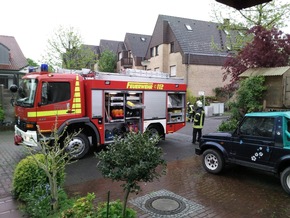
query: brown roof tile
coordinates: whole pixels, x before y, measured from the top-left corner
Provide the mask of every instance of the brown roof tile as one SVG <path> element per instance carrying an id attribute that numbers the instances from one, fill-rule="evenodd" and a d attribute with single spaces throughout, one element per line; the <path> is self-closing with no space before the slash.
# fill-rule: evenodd
<path id="1" fill-rule="evenodd" d="M 0 35 L 0 44 L 4 45 L 6 47 L 10 50 L 10 56 L 11 56 L 10 60 L 10 64 L 6 65 L 2 64 L 0 64 L 0 70 L 13 70 L 18 71 L 22 69 L 27 66 L 28 66 L 28 64 L 27 60 L 23 54 L 16 40 L 13 36 L 8 36 Z"/>

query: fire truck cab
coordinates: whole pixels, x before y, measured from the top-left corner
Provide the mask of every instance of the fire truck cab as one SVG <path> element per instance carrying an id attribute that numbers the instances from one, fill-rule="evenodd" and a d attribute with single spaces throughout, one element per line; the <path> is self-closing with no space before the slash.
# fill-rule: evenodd
<path id="1" fill-rule="evenodd" d="M 186 110 L 186 85 L 182 78 L 172 78 L 166 73 L 151 71 L 134 70 L 130 69 L 120 73 L 96 73 L 84 74 L 80 71 L 61 71 L 54 73 L 45 71 L 29 73 L 23 77 L 22 82 L 18 88 L 14 86 L 9 89 L 17 93 L 17 97 L 14 101 L 15 109 L 15 135 L 14 140 L 16 145 L 37 146 L 40 139 L 37 129 L 48 138 L 51 138 L 53 129 L 56 123 L 58 134 L 62 133 L 65 128 L 67 133 L 71 133 L 81 131 L 77 136 L 73 137 L 68 146 L 68 147 L 75 159 L 79 159 L 85 156 L 89 150 L 91 146 L 95 146 L 112 143 L 115 136 L 121 136 L 130 131 L 143 131 L 150 130 L 152 134 L 157 134 L 164 139 L 166 134 L 175 132 L 185 126 L 186 122 L 185 118 Z"/>

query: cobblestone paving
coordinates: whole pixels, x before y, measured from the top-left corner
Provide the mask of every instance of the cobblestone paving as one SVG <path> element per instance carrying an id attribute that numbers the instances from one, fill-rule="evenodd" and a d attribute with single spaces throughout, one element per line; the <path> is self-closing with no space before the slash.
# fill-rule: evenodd
<path id="1" fill-rule="evenodd" d="M 11 196 L 12 182 L 12 180 L 14 169 L 17 163 L 26 155 L 25 150 L 23 147 L 19 147 L 14 145 L 13 142 L 13 132 L 11 131 L 0 131 L 0 185 L 0 198 L 5 198 L 3 197 Z"/>
<path id="2" fill-rule="evenodd" d="M 188 200 L 172 192 L 163 189 L 158 191 L 149 193 L 143 196 L 128 201 L 132 204 L 136 206 L 145 212 L 150 214 L 154 218 L 181 218 L 188 217 L 189 214 L 196 213 L 203 209 L 203 206 L 192 201 L 188 201 Z"/>

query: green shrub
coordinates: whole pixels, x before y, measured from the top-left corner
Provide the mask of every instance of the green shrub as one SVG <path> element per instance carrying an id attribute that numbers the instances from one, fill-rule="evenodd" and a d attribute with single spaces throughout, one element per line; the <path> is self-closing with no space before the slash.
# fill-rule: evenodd
<path id="1" fill-rule="evenodd" d="M 97 218 L 105 218 L 110 217 L 119 218 L 123 218 L 122 214 L 123 208 L 123 203 L 119 200 L 117 200 L 109 203 L 109 207 L 107 203 L 102 203 L 98 205 L 98 214 Z M 125 217 L 128 218 L 136 218 L 137 216 L 137 212 L 130 208 L 126 208 L 126 213 Z M 109 213 L 107 215 L 107 211 L 109 208 Z"/>
<path id="2" fill-rule="evenodd" d="M 12 189 L 13 193 L 19 200 L 25 201 L 27 200 L 25 200 L 32 191 L 37 187 L 42 187 L 46 186 L 47 183 L 48 185 L 48 179 L 44 171 L 44 170 L 39 167 L 34 159 L 35 158 L 44 164 L 45 158 L 46 157 L 42 154 L 37 154 L 32 156 L 32 155 L 28 156 L 20 161 L 17 165 L 14 172 L 13 177 Z M 64 173 L 59 173 L 57 177 L 59 187 L 63 187 L 65 177 Z"/>
<path id="3" fill-rule="evenodd" d="M 25 196 L 25 201 L 26 201 L 24 209 L 27 214 L 31 217 L 38 218 L 46 218 L 50 216 L 53 216 L 54 211 L 52 210 L 52 206 L 51 201 L 52 203 L 50 192 L 49 184 L 47 183 L 46 185 L 42 184 L 35 187 L 34 188 L 32 192 L 28 193 L 26 197 Z M 59 190 L 58 188 L 58 193 L 60 205 L 60 209 L 67 207 L 67 206 L 70 202 L 65 192 L 61 187 Z"/>
<path id="4" fill-rule="evenodd" d="M 62 212 L 61 217 L 64 218 L 78 218 L 85 217 L 96 218 L 97 216 L 97 209 L 94 205 L 93 202 L 95 198 L 95 194 L 93 193 L 88 193 L 86 197 L 82 197 L 78 199 L 74 202 L 72 207 Z"/>
<path id="5" fill-rule="evenodd" d="M 235 119 L 230 119 L 226 121 L 223 121 L 218 128 L 218 131 L 233 131 L 237 128 L 238 124 L 238 121 Z"/>

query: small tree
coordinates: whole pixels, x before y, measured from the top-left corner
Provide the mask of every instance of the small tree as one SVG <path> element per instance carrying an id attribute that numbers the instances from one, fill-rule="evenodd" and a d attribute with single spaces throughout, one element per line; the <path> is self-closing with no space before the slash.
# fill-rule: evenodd
<path id="1" fill-rule="evenodd" d="M 66 150 L 70 140 L 79 133 L 79 132 L 66 136 L 63 142 L 63 145 L 59 144 L 65 132 L 66 128 L 62 134 L 57 134 L 57 122 L 56 120 L 54 127 L 51 138 L 55 138 L 54 139 L 53 143 L 43 135 L 41 134 L 39 128 L 38 130 L 41 139 L 37 146 L 41 149 L 37 152 L 44 155 L 44 161 L 41 161 L 33 155 L 34 151 L 28 147 L 28 149 L 32 155 L 33 159 L 37 164 L 45 173 L 48 179 L 49 184 L 49 188 L 51 199 L 52 208 L 53 212 L 57 211 L 59 207 L 59 192 L 58 192 L 60 184 L 58 184 L 57 174 L 65 174 L 65 166 L 72 160 L 73 156 L 68 152 Z"/>
<path id="2" fill-rule="evenodd" d="M 29 58 L 27 58 L 27 61 L 30 67 L 34 67 L 32 66 L 36 67 L 40 65 L 38 64 L 33 60 Z"/>
<path id="3" fill-rule="evenodd" d="M 229 75 L 231 79 L 230 87 L 235 87 L 240 79 L 239 75 L 249 68 L 266 67 L 278 67 L 285 66 L 289 65 L 290 53 L 290 34 L 285 34 L 281 31 L 274 28 L 270 30 L 265 29 L 261 26 L 256 26 L 251 28 L 248 33 L 253 35 L 253 40 L 245 45 L 239 53 L 235 54 L 229 55 L 224 64 L 223 68 L 226 70 L 224 74 L 224 81 Z"/>
<path id="4" fill-rule="evenodd" d="M 160 139 L 158 136 L 151 136 L 149 132 L 142 133 L 140 132 L 128 132 L 124 138 L 116 138 L 113 143 L 109 145 L 107 149 L 100 152 L 96 155 L 99 159 L 98 166 L 104 177 L 112 179 L 114 181 L 123 181 L 126 183 L 121 185 L 124 189 L 125 193 L 124 199 L 123 216 L 125 218 L 126 206 L 128 198 L 130 192 L 138 193 L 141 189 L 137 182 L 152 182 L 155 178 L 159 178 L 161 175 L 165 174 L 166 162 L 161 158 L 162 154 L 162 149 L 156 146 Z M 157 171 L 157 166 L 161 165 L 161 171 Z"/>
<path id="5" fill-rule="evenodd" d="M 104 50 L 101 54 L 101 55 L 98 61 L 98 65 L 99 71 L 104 72 L 114 72 L 116 65 L 116 56 L 112 51 L 108 50 Z"/>
<path id="6" fill-rule="evenodd" d="M 187 102 L 189 102 L 193 104 L 197 101 L 196 97 L 193 96 L 192 92 L 188 89 L 187 88 L 186 97 Z"/>
<path id="7" fill-rule="evenodd" d="M 47 45 L 46 54 L 42 57 L 43 61 L 51 66 L 56 67 L 60 67 L 70 69 L 74 69 L 91 68 L 96 62 L 96 56 L 93 51 L 89 46 L 83 44 L 81 36 L 73 27 L 67 27 L 65 28 L 61 26 L 55 30 L 51 38 L 48 40 Z"/>

